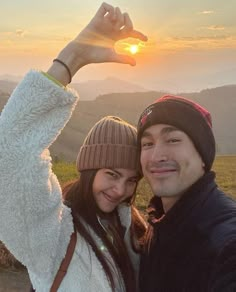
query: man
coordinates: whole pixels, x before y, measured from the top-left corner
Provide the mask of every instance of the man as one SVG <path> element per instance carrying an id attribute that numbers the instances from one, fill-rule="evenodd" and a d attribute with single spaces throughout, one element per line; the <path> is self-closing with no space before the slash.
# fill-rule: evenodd
<path id="1" fill-rule="evenodd" d="M 236 291 L 236 203 L 217 188 L 215 181 L 215 174 L 211 170 L 215 155 L 215 144 L 210 113 L 198 104 L 181 97 L 168 95 L 161 98 L 145 109 L 140 118 L 138 126 L 138 139 L 141 149 L 141 164 L 144 176 L 149 183 L 154 194 L 148 210 L 150 225 L 144 254 L 141 262 L 140 281 L 140 292 L 168 292 L 215 291 L 219 292 Z"/>

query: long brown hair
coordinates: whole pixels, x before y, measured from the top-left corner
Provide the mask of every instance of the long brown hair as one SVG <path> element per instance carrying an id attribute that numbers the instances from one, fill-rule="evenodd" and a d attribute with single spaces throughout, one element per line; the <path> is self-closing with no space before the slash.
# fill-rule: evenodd
<path id="1" fill-rule="evenodd" d="M 113 237 L 114 245 L 108 237 L 106 232 L 99 222 L 98 223 L 97 215 L 99 211 L 93 196 L 92 186 L 97 170 L 85 170 L 80 173 L 80 178 L 74 182 L 69 184 L 64 188 L 63 193 L 65 204 L 71 208 L 75 226 L 77 230 L 84 238 L 92 248 L 94 252 L 101 264 L 106 274 L 112 290 L 115 290 L 115 285 L 114 276 L 110 264 L 99 248 L 83 222 L 90 226 L 97 235 L 100 238 L 110 254 L 118 271 L 121 273 L 124 283 L 127 292 L 132 292 L 136 291 L 136 281 L 134 272 L 123 237 L 122 229 L 116 209 L 112 212 L 118 222 L 118 228 L 112 228 L 110 231 Z M 141 223 L 136 213 L 132 211 L 131 237 L 131 242 L 133 243 L 135 238 L 139 239 L 145 234 L 145 225 Z M 134 251 L 138 251 L 135 247 Z M 133 244 L 133 246 L 138 246 Z"/>

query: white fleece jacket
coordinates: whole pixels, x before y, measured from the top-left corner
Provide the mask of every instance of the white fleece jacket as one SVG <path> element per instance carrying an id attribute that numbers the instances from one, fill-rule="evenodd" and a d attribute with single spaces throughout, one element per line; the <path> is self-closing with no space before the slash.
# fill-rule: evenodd
<path id="1" fill-rule="evenodd" d="M 48 148 L 58 136 L 70 117 L 78 99 L 77 93 L 59 86 L 37 71 L 30 71 L 13 92 L 0 117 L 0 238 L 16 258 L 27 267 L 31 281 L 37 292 L 48 292 L 65 254 L 73 228 L 71 210 L 62 203 L 62 192 L 56 176 L 52 171 L 51 159 Z M 94 253 L 82 237 L 78 234 L 76 249 L 66 275 L 58 291 L 63 292 L 110 292 L 111 289 L 101 265 Z M 139 257 L 132 251 L 129 238 L 131 215 L 130 208 L 121 205 L 119 212 L 122 224 L 127 227 L 125 238 L 135 268 L 139 267 Z M 123 283 L 119 275 L 117 275 L 117 292 L 124 291 Z M 102 246 L 101 240 L 93 234 L 97 242 L 98 246 Z M 106 256 L 110 257 L 105 249 Z"/>

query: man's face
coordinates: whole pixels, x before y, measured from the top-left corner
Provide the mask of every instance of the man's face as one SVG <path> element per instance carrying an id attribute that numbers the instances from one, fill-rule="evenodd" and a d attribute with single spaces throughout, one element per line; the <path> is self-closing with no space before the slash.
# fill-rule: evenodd
<path id="1" fill-rule="evenodd" d="M 194 183 L 204 174 L 204 164 L 199 154 L 189 137 L 183 132 L 172 126 L 164 124 L 158 124 L 150 127 L 145 130 L 142 136 L 141 143 L 141 163 L 144 176 L 148 181 L 152 189 L 154 194 L 160 197 L 179 197 Z"/>

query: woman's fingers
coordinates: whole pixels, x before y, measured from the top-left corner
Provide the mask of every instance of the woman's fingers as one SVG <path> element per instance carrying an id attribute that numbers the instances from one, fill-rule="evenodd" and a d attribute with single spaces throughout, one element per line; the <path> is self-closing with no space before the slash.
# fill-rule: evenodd
<path id="1" fill-rule="evenodd" d="M 100 24 L 101 26 L 101 20 L 103 23 L 103 29 L 100 25 L 100 28 L 102 28 L 102 31 L 106 37 L 110 37 L 112 39 L 117 40 L 130 37 L 142 40 L 143 41 L 147 41 L 147 37 L 142 33 L 138 31 L 133 29 L 133 24 L 131 19 L 128 13 L 122 13 L 119 7 L 114 7 L 111 5 L 105 2 L 104 1 L 96 13 L 94 21 L 96 18 Z"/>
<path id="2" fill-rule="evenodd" d="M 140 32 L 136 30 L 132 30 L 129 35 L 129 37 L 141 40 L 142 41 L 146 41 L 148 40 L 147 36 Z"/>
<path id="3" fill-rule="evenodd" d="M 142 33 L 138 31 L 133 29 L 133 24 L 131 19 L 128 13 L 123 13 L 124 17 L 124 26 L 121 31 L 122 33 L 122 38 L 126 37 L 130 37 L 134 38 L 139 39 L 142 41 L 147 41 L 147 36 Z"/>
<path id="4" fill-rule="evenodd" d="M 123 13 L 124 19 L 124 26 L 123 31 L 128 32 L 133 30 L 133 24 L 131 19 L 128 13 Z"/>
<path id="5" fill-rule="evenodd" d="M 130 56 L 126 55 L 118 54 L 117 53 L 114 59 L 114 62 L 125 64 L 130 64 L 128 65 L 135 66 L 136 64 L 136 63 L 135 59 Z"/>
<path id="6" fill-rule="evenodd" d="M 116 21 L 114 23 L 114 29 L 116 30 L 120 30 L 125 24 L 124 16 L 121 12 L 120 8 L 118 7 L 115 8 Z"/>
<path id="7" fill-rule="evenodd" d="M 110 20 L 113 20 L 115 17 L 115 8 L 107 3 L 103 2 L 99 9 L 98 10 L 95 15 L 95 17 L 103 18 L 104 16 L 109 17 Z"/>

